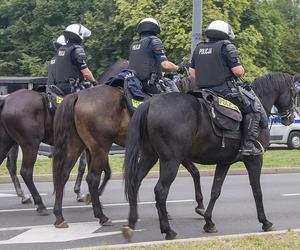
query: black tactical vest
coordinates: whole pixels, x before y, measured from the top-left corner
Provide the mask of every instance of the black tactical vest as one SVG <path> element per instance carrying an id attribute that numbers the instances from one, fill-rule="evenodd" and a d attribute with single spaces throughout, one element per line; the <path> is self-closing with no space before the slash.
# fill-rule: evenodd
<path id="1" fill-rule="evenodd" d="M 85 80 L 82 74 L 82 73 L 75 64 L 72 63 L 72 61 L 71 54 L 73 50 L 81 46 L 73 44 L 71 46 L 69 45 L 65 45 L 60 47 L 57 52 L 55 64 L 55 76 L 54 81 L 55 79 L 56 84 L 61 83 L 68 83 L 70 78 L 71 79 L 78 79 L 81 81 Z"/>
<path id="2" fill-rule="evenodd" d="M 55 83 L 55 79 L 54 79 L 56 74 L 55 73 L 56 68 L 55 67 L 57 53 L 51 60 L 48 65 L 48 73 L 47 84 L 49 85 L 53 85 L 57 84 Z"/>
<path id="3" fill-rule="evenodd" d="M 196 83 L 198 88 L 207 88 L 217 86 L 223 84 L 227 80 L 233 77 L 234 75 L 231 70 L 226 64 L 226 63 L 222 57 L 222 47 L 227 41 L 222 40 L 212 43 L 199 43 L 196 48 L 194 54 L 195 65 L 196 77 Z"/>
<path id="4" fill-rule="evenodd" d="M 152 73 L 157 73 L 155 74 L 161 75 L 161 71 L 160 64 L 158 63 L 153 55 L 153 52 L 149 48 L 152 38 L 156 38 L 154 36 L 150 36 L 139 41 L 133 42 L 130 48 L 129 63 L 129 69 L 135 70 L 137 72 L 138 78 L 142 81 L 149 80 L 151 76 Z"/>

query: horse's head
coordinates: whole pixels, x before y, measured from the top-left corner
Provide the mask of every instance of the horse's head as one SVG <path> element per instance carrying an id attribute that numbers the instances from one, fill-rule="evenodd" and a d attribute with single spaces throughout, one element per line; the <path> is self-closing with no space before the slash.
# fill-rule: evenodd
<path id="1" fill-rule="evenodd" d="M 286 83 L 283 86 L 280 90 L 278 97 L 275 101 L 274 106 L 278 109 L 278 113 L 281 118 L 281 123 L 286 126 L 287 126 L 294 122 L 295 101 L 295 100 L 297 93 L 294 84 L 294 77 L 290 75 L 288 75 Z"/>
<path id="2" fill-rule="evenodd" d="M 294 112 L 295 108 L 294 104 L 296 95 L 296 90 L 294 84 L 294 76 L 286 73 L 278 72 L 272 72 L 262 77 L 255 79 L 253 85 L 253 89 L 260 99 L 268 115 L 270 115 L 271 109 L 273 105 L 277 108 L 282 124 L 287 126 L 294 122 Z"/>

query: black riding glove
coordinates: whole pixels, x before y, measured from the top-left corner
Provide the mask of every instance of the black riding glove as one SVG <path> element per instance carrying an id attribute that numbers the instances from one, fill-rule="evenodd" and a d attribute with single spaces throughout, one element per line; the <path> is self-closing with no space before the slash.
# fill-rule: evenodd
<path id="1" fill-rule="evenodd" d="M 93 86 L 95 86 L 99 84 L 100 83 L 96 80 L 91 82 Z"/>
<path id="2" fill-rule="evenodd" d="M 187 70 L 185 66 L 184 65 L 180 65 L 178 68 L 177 72 L 181 74 L 184 74 Z"/>

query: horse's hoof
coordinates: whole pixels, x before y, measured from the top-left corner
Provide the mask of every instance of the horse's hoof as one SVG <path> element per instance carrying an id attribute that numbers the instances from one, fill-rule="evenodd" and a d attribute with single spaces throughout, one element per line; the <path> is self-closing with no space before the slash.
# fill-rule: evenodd
<path id="1" fill-rule="evenodd" d="M 273 231 L 274 229 L 274 227 L 272 223 L 270 222 L 267 223 L 262 226 L 263 231 L 266 232 Z"/>
<path id="2" fill-rule="evenodd" d="M 111 226 L 115 225 L 113 224 L 111 219 L 107 218 L 107 220 L 103 222 L 102 223 L 100 219 L 99 223 L 103 226 Z"/>
<path id="3" fill-rule="evenodd" d="M 28 195 L 24 195 L 26 196 L 22 197 L 21 203 L 24 204 L 31 204 L 32 202 L 31 197 Z"/>
<path id="4" fill-rule="evenodd" d="M 210 233 L 217 233 L 218 231 L 216 227 L 214 226 L 216 225 L 209 225 L 205 224 L 203 228 L 205 232 Z"/>
<path id="5" fill-rule="evenodd" d="M 86 202 L 86 197 L 80 193 L 78 193 L 76 199 L 77 202 Z"/>
<path id="6" fill-rule="evenodd" d="M 47 208 L 37 208 L 37 210 L 36 210 L 38 214 L 38 215 L 42 216 L 46 216 L 50 215 L 49 210 L 48 212 Z"/>
<path id="7" fill-rule="evenodd" d="M 173 220 L 172 216 L 168 213 L 167 214 L 168 220 Z"/>
<path id="8" fill-rule="evenodd" d="M 62 222 L 58 224 L 56 223 L 53 225 L 57 228 L 68 228 L 69 227 L 67 223 L 64 221 L 62 221 Z"/>
<path id="9" fill-rule="evenodd" d="M 196 213 L 203 217 L 205 212 L 205 209 L 204 208 L 200 208 L 196 207 L 195 210 Z"/>
<path id="10" fill-rule="evenodd" d="M 122 229 L 122 234 L 125 239 L 129 242 L 130 242 L 134 234 L 134 230 L 132 229 L 128 226 L 123 226 Z"/>
<path id="11" fill-rule="evenodd" d="M 91 203 L 91 196 L 88 192 L 88 194 L 86 194 L 85 199 L 85 204 L 88 205 Z"/>
<path id="12" fill-rule="evenodd" d="M 176 238 L 177 234 L 175 231 L 171 230 L 167 233 L 166 234 L 165 239 L 168 240 L 172 240 Z"/>

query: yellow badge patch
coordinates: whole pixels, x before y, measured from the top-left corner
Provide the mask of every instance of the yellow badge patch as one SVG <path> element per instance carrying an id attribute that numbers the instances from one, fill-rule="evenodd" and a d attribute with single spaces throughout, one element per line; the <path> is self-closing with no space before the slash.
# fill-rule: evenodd
<path id="1" fill-rule="evenodd" d="M 133 107 L 137 108 L 139 105 L 143 103 L 143 101 L 139 101 L 134 99 L 132 99 L 132 103 Z"/>
<path id="2" fill-rule="evenodd" d="M 57 96 L 56 97 L 56 102 L 57 104 L 61 104 L 63 100 L 63 97 Z"/>
<path id="3" fill-rule="evenodd" d="M 219 105 L 235 110 L 240 113 L 241 113 L 240 109 L 234 104 L 231 102 L 221 97 L 218 97 L 218 101 Z"/>

